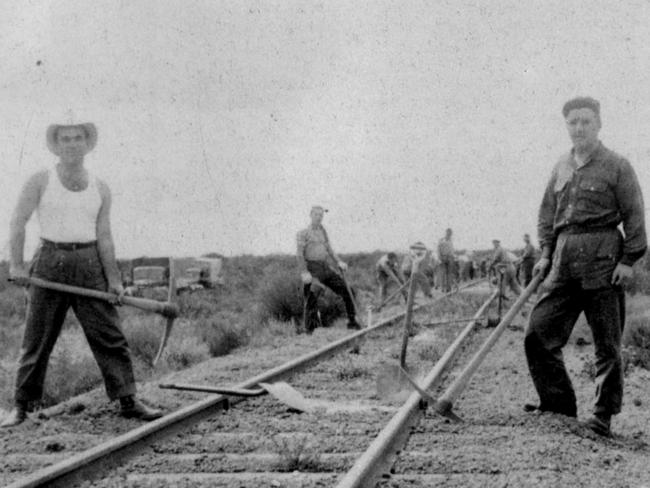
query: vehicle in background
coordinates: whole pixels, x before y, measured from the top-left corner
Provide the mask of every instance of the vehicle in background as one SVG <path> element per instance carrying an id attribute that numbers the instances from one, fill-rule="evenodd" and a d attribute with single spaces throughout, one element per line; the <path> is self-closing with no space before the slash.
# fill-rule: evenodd
<path id="1" fill-rule="evenodd" d="M 187 268 L 181 277 L 177 278 L 176 285 L 178 291 L 187 290 L 191 291 L 206 288 L 213 288 L 219 285 L 223 285 L 224 281 L 222 273 L 222 258 L 196 258 L 194 266 Z"/>
<path id="2" fill-rule="evenodd" d="M 135 296 L 144 296 L 151 297 L 165 294 L 169 288 L 170 258 L 152 258 L 143 257 L 120 263 L 123 283 L 127 292 Z M 225 283 L 222 272 L 223 261 L 221 257 L 202 257 L 200 258 L 173 258 L 175 280 L 177 292 L 198 290 L 208 288 L 214 288 Z"/>

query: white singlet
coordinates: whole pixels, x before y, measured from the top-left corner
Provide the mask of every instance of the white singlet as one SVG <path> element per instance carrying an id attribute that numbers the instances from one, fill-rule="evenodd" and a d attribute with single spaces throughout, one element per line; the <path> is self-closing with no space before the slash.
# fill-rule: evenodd
<path id="1" fill-rule="evenodd" d="M 48 172 L 48 181 L 37 208 L 40 227 L 41 238 L 56 242 L 83 243 L 97 240 L 96 226 L 99 211 L 102 203 L 96 178 L 89 174 L 87 188 L 82 191 L 74 192 L 65 188 L 61 182 L 55 169 Z"/>

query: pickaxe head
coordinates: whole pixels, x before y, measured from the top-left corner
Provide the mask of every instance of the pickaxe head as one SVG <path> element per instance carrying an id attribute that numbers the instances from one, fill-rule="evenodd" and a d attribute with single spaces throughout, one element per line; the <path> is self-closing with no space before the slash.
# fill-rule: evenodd
<path id="1" fill-rule="evenodd" d="M 166 319 L 165 329 L 156 355 L 152 363 L 154 367 L 161 357 L 172 330 L 175 318 L 179 315 L 179 308 L 174 300 L 176 296 L 176 279 L 174 261 L 170 256 L 169 261 L 169 285 L 167 301 L 161 313 Z"/>
<path id="2" fill-rule="evenodd" d="M 435 403 L 434 411 L 439 414 L 453 421 L 459 423 L 464 421 L 453 412 L 453 405 L 451 401 L 446 399 L 442 399 Z"/>

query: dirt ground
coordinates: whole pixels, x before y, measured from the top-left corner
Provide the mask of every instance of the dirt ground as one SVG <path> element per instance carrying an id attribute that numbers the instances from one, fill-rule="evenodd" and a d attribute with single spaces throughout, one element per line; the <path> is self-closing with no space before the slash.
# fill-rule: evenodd
<path id="1" fill-rule="evenodd" d="M 524 317 L 519 317 L 500 339 L 463 395 L 456 402 L 453 409 L 465 422 L 457 424 L 428 411 L 396 463 L 391 478 L 382 480 L 382 486 L 399 487 L 459 486 L 484 487 L 556 487 L 565 486 L 650 488 L 649 441 L 650 372 L 634 368 L 626 378 L 623 412 L 613 420 L 613 438 L 600 438 L 583 427 L 580 422 L 589 416 L 595 386 L 591 377 L 592 345 L 567 345 L 565 356 L 578 398 L 579 420 L 548 414 L 529 414 L 522 411 L 523 402 L 536 400 L 523 353 Z M 0 432 L 0 485 L 138 426 L 139 422 L 122 419 L 115 414 L 116 406 L 107 402 L 102 391 L 96 391 L 40 413 L 16 429 Z M 314 432 L 330 433 L 318 441 L 317 450 L 322 454 L 318 465 L 268 478 L 260 474 L 231 474 L 232 480 L 222 486 L 333 486 L 342 472 L 366 446 L 352 435 L 374 435 L 389 418 L 397 404 L 366 393 L 363 399 L 348 400 L 346 408 L 313 417 Z M 151 477 L 146 484 L 135 476 L 127 486 L 217 486 L 207 473 L 212 469 L 255 465 L 258 472 L 273 464 L 268 455 L 282 441 L 256 438 L 250 425 L 242 421 L 230 432 L 207 434 L 199 428 L 180 448 L 170 446 L 156 451 L 161 463 L 160 483 Z M 297 335 L 284 331 L 227 356 L 214 359 L 163 379 L 167 382 L 233 384 L 346 334 L 344 328 L 318 329 L 313 336 Z M 371 391 L 376 371 L 365 373 L 363 355 L 339 360 L 336 377 L 346 381 L 328 394 L 317 387 L 310 389 L 307 377 L 295 383 L 311 397 L 333 397 L 342 403 L 357 392 Z M 161 390 L 154 384 L 142 384 L 139 392 L 152 404 L 171 411 L 205 395 Z M 205 467 L 193 479 L 174 482 L 173 467 L 181 462 Z M 295 418 L 277 410 L 276 435 L 291 431 Z M 428 334 L 434 346 L 437 335 L 424 331 L 413 340 L 412 356 L 426 356 L 417 345 Z M 227 426 L 231 422 L 227 413 L 215 422 Z M 259 399 L 242 409 L 260 408 Z M 188 445 L 202 446 L 200 451 L 185 450 Z M 319 368 L 314 372 L 323 377 L 325 371 Z M 165 455 L 186 457 L 166 459 Z M 394 357 L 394 350 L 383 353 Z M 374 410 L 369 418 L 369 405 Z"/>

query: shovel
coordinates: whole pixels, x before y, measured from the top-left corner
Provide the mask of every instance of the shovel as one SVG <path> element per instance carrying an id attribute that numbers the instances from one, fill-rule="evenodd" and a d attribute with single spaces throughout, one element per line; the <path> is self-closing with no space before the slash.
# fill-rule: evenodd
<path id="1" fill-rule="evenodd" d="M 496 319 L 489 317 L 487 321 L 486 328 L 495 328 L 501 322 L 502 310 L 502 306 L 504 295 L 504 289 L 503 285 L 504 281 L 504 274 L 502 270 L 498 270 L 499 276 L 498 289 L 499 289 L 497 310 L 498 316 Z"/>
<path id="2" fill-rule="evenodd" d="M 207 386 L 188 384 L 179 384 L 167 383 L 158 385 L 160 388 L 190 391 L 195 391 L 220 394 L 230 396 L 253 397 L 261 396 L 268 393 L 279 401 L 294 410 L 301 412 L 310 412 L 315 409 L 311 401 L 307 399 L 298 391 L 285 382 L 265 383 L 259 383 L 260 388 L 252 389 Z"/>
<path id="3" fill-rule="evenodd" d="M 406 355 L 412 320 L 414 301 L 414 296 L 416 291 L 415 280 L 411 279 L 409 283 L 409 288 L 406 309 L 402 342 L 399 365 L 387 364 L 381 369 L 377 377 L 376 383 L 377 393 L 380 396 L 388 396 L 396 394 L 410 387 L 409 379 L 402 373 L 405 371 L 410 374 L 412 374 L 406 364 Z M 413 260 L 411 276 L 415 276 L 418 270 L 419 265 L 423 258 Z"/>

